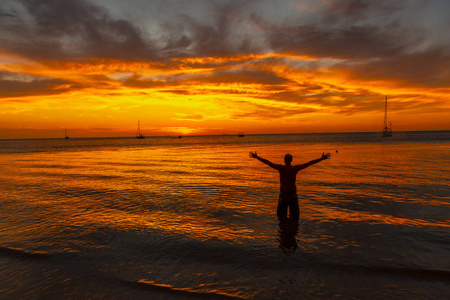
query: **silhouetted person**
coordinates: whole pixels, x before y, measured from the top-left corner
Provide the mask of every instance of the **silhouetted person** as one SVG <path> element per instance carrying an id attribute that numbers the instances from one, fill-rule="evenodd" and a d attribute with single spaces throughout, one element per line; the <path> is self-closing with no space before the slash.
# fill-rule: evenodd
<path id="1" fill-rule="evenodd" d="M 296 185 L 296 176 L 299 171 L 330 157 L 329 153 L 325 154 L 323 153 L 321 158 L 299 165 L 292 165 L 292 155 L 286 154 L 284 158 L 285 165 L 275 164 L 265 159 L 258 156 L 257 153 L 250 152 L 250 156 L 279 171 L 280 177 L 280 191 L 277 212 L 278 218 L 282 219 L 287 218 L 287 211 L 289 206 L 289 216 L 298 220 L 299 216 L 299 212 L 298 199 Z"/>

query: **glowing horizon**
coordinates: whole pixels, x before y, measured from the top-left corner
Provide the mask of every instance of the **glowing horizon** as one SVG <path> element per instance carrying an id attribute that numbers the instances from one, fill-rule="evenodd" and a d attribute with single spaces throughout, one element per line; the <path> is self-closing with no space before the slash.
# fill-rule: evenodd
<path id="1" fill-rule="evenodd" d="M 139 119 L 142 133 L 147 136 L 225 134 L 248 133 L 373 132 L 381 130 L 384 113 L 384 99 L 387 94 L 389 102 L 389 115 L 394 131 L 450 130 L 448 115 L 450 104 L 450 55 L 447 50 L 450 39 L 437 38 L 448 35 L 445 25 L 449 23 L 443 13 L 450 5 L 444 2 L 380 4 L 362 1 L 304 1 L 279 4 L 274 17 L 269 11 L 279 2 L 271 1 L 257 4 L 241 4 L 225 1 L 199 2 L 189 8 L 179 1 L 170 1 L 171 9 L 159 1 L 148 3 L 137 1 L 130 7 L 123 7 L 120 1 L 86 1 L 69 1 L 61 3 L 47 3 L 7 1 L 0 14 L 0 138 L 62 137 L 66 127 L 72 137 L 133 136 Z M 424 11 L 422 18 L 410 18 L 419 10 Z"/>

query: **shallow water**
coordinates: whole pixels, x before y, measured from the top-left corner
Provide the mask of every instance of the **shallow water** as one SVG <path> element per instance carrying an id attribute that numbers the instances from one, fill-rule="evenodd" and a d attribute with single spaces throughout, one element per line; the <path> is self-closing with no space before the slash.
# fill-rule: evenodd
<path id="1" fill-rule="evenodd" d="M 450 142 L 450 132 L 410 132 L 383 139 L 376 134 L 333 134 L 230 136 L 130 139 L 15 140 L 0 141 L 0 295 L 4 298 L 64 298 L 147 299 L 222 298 L 267 299 L 318 298 L 443 298 L 450 293 L 450 223 L 450 190 L 448 186 Z M 275 214 L 278 195 L 278 173 L 265 165 L 248 157 L 248 151 L 257 151 L 259 155 L 280 164 L 285 153 L 291 153 L 296 164 L 318 158 L 324 152 L 331 152 L 332 158 L 299 172 L 297 181 L 301 214 L 299 222 L 279 222 Z"/>

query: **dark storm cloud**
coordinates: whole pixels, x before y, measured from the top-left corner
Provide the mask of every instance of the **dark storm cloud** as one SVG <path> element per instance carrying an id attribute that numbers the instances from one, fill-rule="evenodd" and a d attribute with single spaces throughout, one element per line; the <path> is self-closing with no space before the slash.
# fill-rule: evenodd
<path id="1" fill-rule="evenodd" d="M 420 42 L 422 38 L 415 28 L 408 28 L 394 17 L 383 17 L 402 10 L 405 1 L 369 1 L 359 0 L 319 2 L 323 5 L 313 18 L 276 19 L 262 12 L 263 2 L 243 1 L 211 1 L 194 3 L 205 17 L 191 15 L 187 12 L 179 11 L 164 14 L 151 21 L 151 26 L 142 24 L 136 19 L 121 19 L 113 16 L 105 7 L 97 6 L 86 0 L 25 0 L 21 2 L 25 10 L 21 12 L 6 10 L 0 11 L 0 29 L 8 31 L 7 38 L 3 38 L 4 48 L 28 57 L 49 59 L 80 58 L 116 58 L 134 60 L 148 60 L 178 57 L 222 56 L 254 53 L 287 52 L 296 54 L 349 59 L 384 57 L 402 53 L 412 44 Z M 372 20 L 377 16 L 381 16 L 379 23 Z M 287 7 L 280 5 L 282 15 Z"/>
<path id="2" fill-rule="evenodd" d="M 209 23 L 195 17 L 180 13 L 176 19 L 166 20 L 162 22 L 162 28 L 166 33 L 164 42 L 166 45 L 162 51 L 171 55 L 176 55 L 180 57 L 224 56 L 237 54 L 250 53 L 257 48 L 252 46 L 251 37 L 242 30 L 245 20 L 240 12 L 246 7 L 246 2 L 238 2 L 220 3 L 211 1 L 208 5 L 210 12 L 208 17 L 213 17 Z"/>
<path id="3" fill-rule="evenodd" d="M 327 1 L 301 1 L 297 3 L 314 6 L 314 12 L 306 12 L 282 2 L 276 5 L 269 1 L 205 1 L 191 2 L 192 10 L 177 10 L 177 1 L 169 1 L 172 5 L 156 1 L 166 9 L 159 14 L 154 13 L 146 20 L 134 18 L 138 13 L 132 4 L 127 13 L 117 13 L 116 1 L 96 1 L 97 5 L 87 0 L 25 0 L 17 3 L 15 9 L 0 8 L 0 42 L 2 50 L 37 60 L 75 60 L 85 58 L 114 58 L 132 61 L 163 61 L 170 68 L 169 59 L 191 57 L 225 57 L 224 59 L 200 64 L 193 62 L 180 65 L 173 63 L 172 67 L 223 69 L 203 77 L 195 76 L 189 79 L 212 83 L 227 83 L 236 81 L 274 85 L 284 83 L 285 79 L 266 70 L 261 71 L 253 58 L 246 58 L 242 61 L 228 59 L 233 56 L 263 53 L 287 53 L 318 58 L 336 58 L 347 62 L 330 63 L 327 67 L 331 70 L 338 68 L 350 70 L 354 76 L 364 79 L 382 77 L 433 86 L 444 86 L 449 78 L 448 33 L 441 30 L 435 34 L 443 38 L 429 39 L 430 28 L 436 25 L 428 18 L 416 20 L 421 11 L 432 6 L 431 2 L 416 1 L 410 6 L 408 1 L 331 0 Z M 153 87 L 163 83 L 137 78 L 130 78 L 124 85 L 136 87 Z M 315 68 L 311 62 L 309 72 L 322 67 L 320 60 Z M 147 8 L 150 12 L 154 7 L 154 2 L 149 2 Z M 258 64 L 273 64 L 274 62 L 258 60 Z M 304 64 L 291 67 L 306 70 Z M 272 11 L 266 8 L 275 6 L 280 10 Z M 233 66 L 242 71 L 225 70 Z M 173 83 L 180 82 L 183 78 L 176 78 Z M 139 15 L 146 16 L 145 10 Z M 431 11 L 435 14 L 436 6 Z"/>
<path id="4" fill-rule="evenodd" d="M 374 15 L 384 20 L 383 16 L 391 15 L 402 10 L 406 4 L 404 0 L 391 1 L 389 0 L 332 0 L 325 2 L 326 4 L 321 12 L 322 16 L 320 22 L 328 25 L 333 25 L 345 23 L 350 24 L 356 21 L 365 21 Z"/>
<path id="5" fill-rule="evenodd" d="M 410 42 L 409 38 L 405 38 L 405 32 L 399 29 L 395 30 L 391 28 L 381 28 L 370 25 L 353 25 L 349 27 L 341 28 L 324 28 L 314 25 L 297 25 L 293 26 L 283 25 L 273 25 L 254 15 L 253 20 L 257 24 L 265 31 L 268 43 L 277 52 L 285 52 L 300 55 L 308 55 L 316 57 L 325 57 L 345 59 L 364 59 L 378 57 L 384 57 L 400 53 L 406 49 Z"/>
<path id="6" fill-rule="evenodd" d="M 25 82 L 16 80 L 0 80 L 0 88 L 1 92 L 0 97 L 4 98 L 15 97 L 27 96 L 32 95 L 46 95 L 59 94 L 67 92 L 68 90 L 67 88 L 63 89 L 55 89 L 55 86 L 59 85 L 64 84 L 64 81 L 56 79 L 43 79 L 41 80 L 34 80 L 29 82 Z"/>
<path id="7" fill-rule="evenodd" d="M 251 45 L 252 36 L 241 30 L 246 20 L 240 16 L 240 11 L 245 5 L 240 2 L 221 3 L 211 2 L 200 6 L 203 10 L 207 10 L 208 18 L 199 18 L 183 12 L 173 12 L 169 15 L 161 15 L 151 20 L 151 25 L 144 25 L 134 19 L 122 19 L 115 17 L 104 7 L 95 5 L 86 0 L 24 0 L 20 11 L 4 10 L 0 11 L 0 28 L 3 32 L 0 36 L 3 49 L 30 58 L 40 60 L 67 60 L 83 58 L 115 58 L 127 60 L 159 60 L 167 58 L 182 57 L 219 56 L 249 53 L 257 49 Z"/>
<path id="8" fill-rule="evenodd" d="M 390 79 L 410 86 L 446 87 L 450 81 L 450 54 L 448 50 L 450 35 L 439 27 L 432 27 L 444 22 L 437 19 L 431 19 L 433 14 L 437 16 L 436 7 L 431 15 L 432 2 L 422 1 L 411 2 L 403 1 L 366 1 L 360 0 L 336 1 L 321 2 L 326 4 L 316 11 L 315 18 L 299 19 L 282 22 L 265 19 L 257 15 L 252 16 L 253 23 L 264 32 L 267 42 L 275 52 L 287 53 L 299 55 L 307 55 L 318 58 L 332 58 L 346 61 L 328 65 L 331 70 L 345 69 L 354 75 L 354 79 Z"/>
<path id="9" fill-rule="evenodd" d="M 386 59 L 354 63 L 344 63 L 336 65 L 336 69 L 342 67 L 348 71 L 353 73 L 356 78 L 361 79 L 387 79 L 400 80 L 404 83 L 416 86 L 441 87 L 445 88 L 450 86 L 450 54 L 446 48 L 438 48 L 418 53 L 400 55 L 384 58 Z"/>
<path id="10" fill-rule="evenodd" d="M 335 13 L 338 13 L 344 15 L 348 17 L 352 17 L 356 16 L 363 15 L 365 11 L 369 8 L 374 5 L 375 1 L 371 0 L 356 0 L 344 1 L 340 0 L 342 1 L 332 1 L 328 2 L 328 8 Z"/>
<path id="11" fill-rule="evenodd" d="M 26 0 L 21 2 L 26 9 L 29 15 L 15 15 L 13 19 L 0 23 L 1 29 L 10 31 L 8 41 L 2 47 L 13 52 L 35 59 L 55 59 L 92 57 L 111 58 L 154 58 L 151 46 L 142 39 L 140 31 L 131 23 L 125 20 L 115 20 L 110 17 L 103 8 L 93 5 L 86 1 L 80 0 L 66 0 L 62 1 L 54 0 Z"/>
<path id="12" fill-rule="evenodd" d="M 12 79 L 15 75 L 15 74 L 7 72 L 0 72 L 0 97 L 3 98 L 17 97 L 33 95 L 50 95 L 59 94 L 67 92 L 71 88 L 73 88 L 73 84 L 63 80 L 50 78 L 27 80 L 28 81 Z"/>
<path id="13" fill-rule="evenodd" d="M 13 17 L 11 18 L 15 17 L 15 14 L 11 12 L 4 11 L 0 9 L 0 18 L 9 17 Z"/>

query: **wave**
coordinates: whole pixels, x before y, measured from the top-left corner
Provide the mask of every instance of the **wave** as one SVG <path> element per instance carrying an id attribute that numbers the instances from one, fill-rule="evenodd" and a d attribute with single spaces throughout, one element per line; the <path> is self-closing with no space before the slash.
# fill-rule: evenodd
<path id="1" fill-rule="evenodd" d="M 417 269 L 396 267 L 382 266 L 373 266 L 355 265 L 343 264 L 328 262 L 321 262 L 321 265 L 329 268 L 336 269 L 340 271 L 355 272 L 362 272 L 367 273 L 380 274 L 390 276 L 394 276 L 409 277 L 424 280 L 431 280 L 450 281 L 450 270 L 430 269 Z"/>
<path id="2" fill-rule="evenodd" d="M 137 281 L 129 280 L 121 280 L 123 284 L 134 288 L 143 289 L 162 292 L 175 295 L 190 297 L 197 299 L 244 299 L 239 297 L 213 292 L 201 292 L 190 290 L 183 288 L 176 288 L 169 285 L 163 284 L 159 284 L 152 281 L 142 279 Z"/>
<path id="3" fill-rule="evenodd" d="M 38 251 L 28 251 L 23 249 L 17 248 L 8 247 L 0 246 L 0 254 L 11 256 L 18 258 L 29 259 L 47 259 L 52 258 L 52 255 L 49 253 Z"/>

